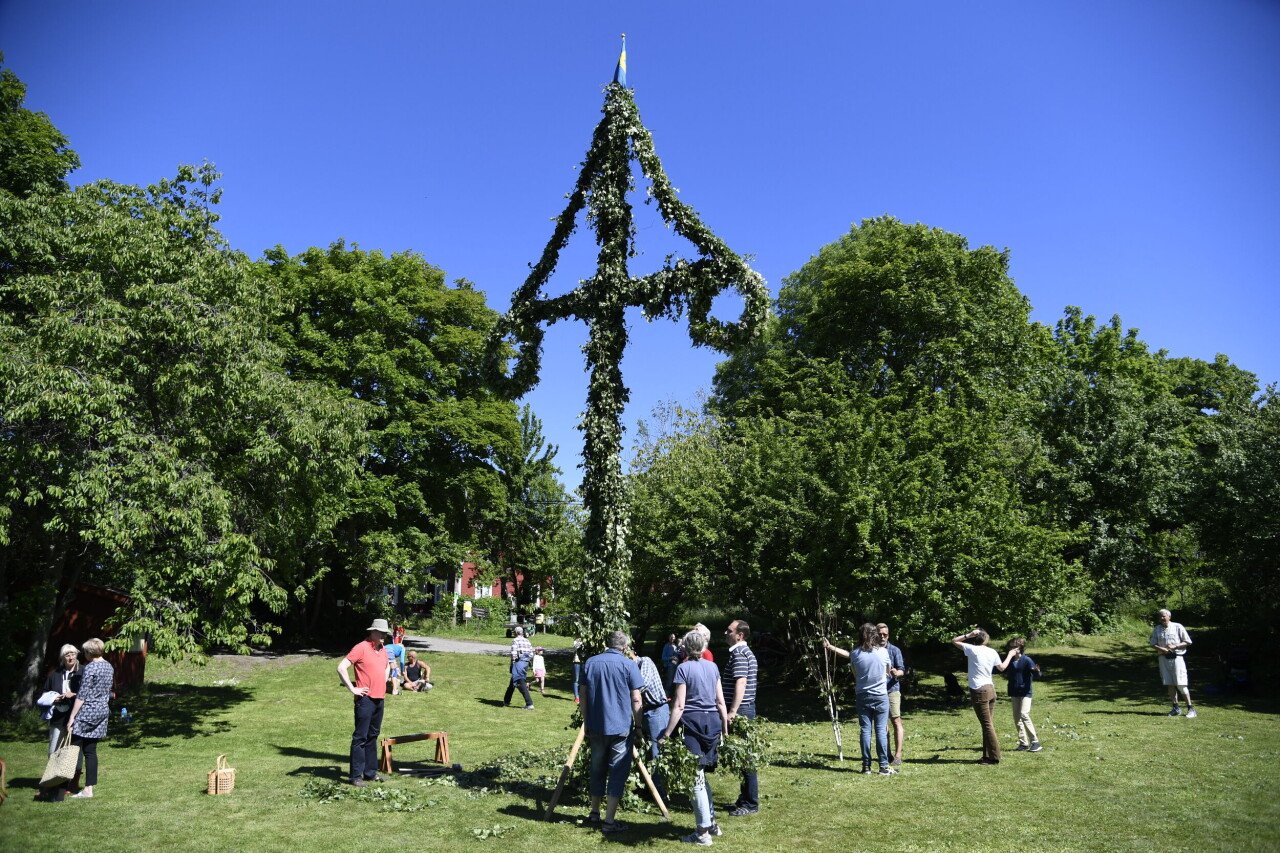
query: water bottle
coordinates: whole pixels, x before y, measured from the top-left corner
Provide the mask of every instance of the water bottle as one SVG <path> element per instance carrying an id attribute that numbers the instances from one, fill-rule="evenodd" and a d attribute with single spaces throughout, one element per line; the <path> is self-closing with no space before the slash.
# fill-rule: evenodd
<path id="1" fill-rule="evenodd" d="M 127 708 L 122 706 L 120 713 L 120 721 L 122 725 L 128 725 L 132 719 Z"/>

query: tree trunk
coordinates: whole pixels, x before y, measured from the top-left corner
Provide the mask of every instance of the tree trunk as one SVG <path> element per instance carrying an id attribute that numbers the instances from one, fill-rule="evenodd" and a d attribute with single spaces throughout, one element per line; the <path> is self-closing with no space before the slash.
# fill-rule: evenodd
<path id="1" fill-rule="evenodd" d="M 38 688 L 44 674 L 43 667 L 47 651 L 49 635 L 54 623 L 65 611 L 73 595 L 73 588 L 80 572 L 80 563 L 70 564 L 67 557 L 67 549 L 64 541 L 50 544 L 42 592 L 45 597 L 45 604 L 40 611 L 40 618 L 31 627 L 31 634 L 10 708 L 15 713 L 28 709 L 33 706 Z"/>

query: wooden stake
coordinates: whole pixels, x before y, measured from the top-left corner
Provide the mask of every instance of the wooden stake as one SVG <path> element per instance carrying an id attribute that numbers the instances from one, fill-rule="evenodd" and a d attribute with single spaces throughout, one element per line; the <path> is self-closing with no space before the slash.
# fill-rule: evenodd
<path id="1" fill-rule="evenodd" d="M 585 722 L 580 728 L 564 765 L 558 782 L 543 819 L 550 821 L 562 794 L 563 789 L 571 774 L 578 753 L 585 739 Z"/>
<path id="2" fill-rule="evenodd" d="M 659 793 L 643 761 L 637 748 L 633 745 L 632 749 L 633 757 L 636 763 L 641 776 L 659 808 L 662 814 L 664 822 L 670 822 L 670 816 L 665 803 L 662 797 Z"/>

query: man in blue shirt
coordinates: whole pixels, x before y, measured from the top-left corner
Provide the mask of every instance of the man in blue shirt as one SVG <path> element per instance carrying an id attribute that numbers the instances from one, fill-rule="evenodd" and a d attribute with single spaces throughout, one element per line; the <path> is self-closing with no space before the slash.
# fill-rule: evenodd
<path id="1" fill-rule="evenodd" d="M 1014 658 L 1005 671 L 1008 678 L 1008 693 L 1013 709 L 1013 714 L 1018 735 L 1017 751 L 1040 752 L 1042 748 L 1030 716 L 1033 688 L 1033 677 L 1040 674 L 1040 668 L 1032 658 L 1025 653 L 1026 640 L 1018 636 L 1009 642 L 1008 648 L 1014 651 Z"/>
<path id="2" fill-rule="evenodd" d="M 589 786 L 590 802 L 589 823 L 600 822 L 599 804 L 607 792 L 607 810 L 600 830 L 607 834 L 623 831 L 624 827 L 614 817 L 631 767 L 630 736 L 633 721 L 637 719 L 643 708 L 641 693 L 644 683 L 639 667 L 624 655 L 630 641 L 625 633 L 616 630 L 607 637 L 605 652 L 588 659 L 584 665 L 580 688 L 584 723 L 591 747 L 591 762 Z"/>
<path id="3" fill-rule="evenodd" d="M 890 630 L 886 623 L 877 623 L 877 629 L 881 643 L 889 654 L 890 664 L 887 670 L 887 686 L 889 705 L 889 719 L 893 726 L 894 740 L 894 749 L 892 766 L 901 766 L 902 762 L 904 731 L 901 712 L 901 692 L 899 679 L 905 675 L 905 663 L 901 650 L 890 642 Z"/>

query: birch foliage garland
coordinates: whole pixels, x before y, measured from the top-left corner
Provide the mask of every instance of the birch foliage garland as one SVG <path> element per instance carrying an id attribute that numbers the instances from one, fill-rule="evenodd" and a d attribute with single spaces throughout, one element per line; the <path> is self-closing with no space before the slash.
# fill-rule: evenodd
<path id="1" fill-rule="evenodd" d="M 627 629 L 626 589 L 629 579 L 628 512 L 621 461 L 623 409 L 630 395 L 619 370 L 627 339 L 624 309 L 639 306 L 647 319 L 688 317 L 690 338 L 695 345 L 726 351 L 753 339 L 768 313 L 768 296 L 763 279 L 702 223 L 696 213 L 681 201 L 662 168 L 649 132 L 642 124 L 631 91 L 617 82 L 606 86 L 603 114 L 566 207 L 556 220 L 553 235 L 496 328 L 489 349 L 489 370 L 497 385 L 514 398 L 537 384 L 545 325 L 564 319 L 579 319 L 589 324 L 589 339 L 583 349 L 590 375 L 586 410 L 580 423 L 584 432 L 583 498 L 588 514 L 585 536 L 588 563 L 584 584 L 586 611 L 580 633 L 589 654 L 603 649 L 607 632 Z M 635 256 L 635 226 L 627 193 L 635 188 L 630 164 L 634 158 L 650 183 L 645 203 L 655 202 L 663 219 L 699 251 L 697 261 L 667 257 L 660 270 L 638 278 L 629 275 L 628 260 Z M 567 294 L 548 299 L 542 291 L 585 208 L 599 247 L 597 273 Z M 737 322 L 725 322 L 710 315 L 713 298 L 730 287 L 742 296 L 745 308 Z"/>

